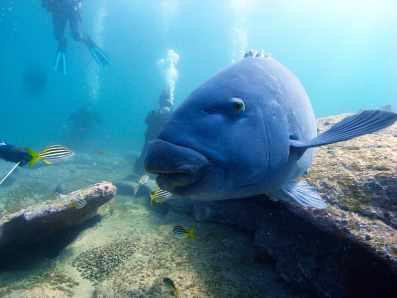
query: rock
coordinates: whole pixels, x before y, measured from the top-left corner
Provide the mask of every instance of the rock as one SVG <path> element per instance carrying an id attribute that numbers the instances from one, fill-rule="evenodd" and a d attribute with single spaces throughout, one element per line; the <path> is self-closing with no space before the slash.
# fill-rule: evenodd
<path id="1" fill-rule="evenodd" d="M 119 181 L 121 182 L 116 182 L 115 185 L 117 187 L 117 191 L 119 195 L 130 196 L 135 196 L 139 188 L 139 187 L 138 183 L 131 181 Z"/>
<path id="2" fill-rule="evenodd" d="M 150 179 L 144 184 L 140 184 L 138 187 L 136 194 L 136 196 L 141 197 L 145 197 L 149 198 L 151 192 L 157 189 L 158 187 L 156 181 L 152 179 Z"/>
<path id="3" fill-rule="evenodd" d="M 259 256 L 270 256 L 275 262 L 277 271 L 283 279 L 299 287 L 312 292 L 320 297 L 393 297 L 388 295 L 396 290 L 397 275 L 393 269 L 392 263 L 379 255 L 365 244 L 349 236 L 348 222 L 343 222 L 340 230 L 331 230 L 336 224 L 331 220 L 327 224 L 318 219 L 318 222 L 294 211 L 294 207 L 286 208 L 280 208 L 280 206 L 271 206 L 271 201 L 268 206 L 258 224 L 255 233 L 254 245 Z M 317 216 L 320 218 L 325 215 L 321 211 Z M 363 232 L 363 239 L 367 241 Z"/>
<path id="4" fill-rule="evenodd" d="M 249 200 L 233 200 L 210 202 L 195 202 L 193 205 L 193 212 L 194 216 L 197 221 L 207 221 L 225 224 L 232 225 L 241 230 L 248 231 L 255 231 L 257 218 L 260 218 L 262 210 L 260 207 L 260 202 L 263 198 L 256 199 L 254 198 Z"/>
<path id="5" fill-rule="evenodd" d="M 59 199 L 49 202 L 29 207 L 14 213 L 3 216 L 0 220 L 0 250 L 14 249 L 39 242 L 56 234 L 56 233 L 81 224 L 94 217 L 97 213 L 97 209 L 115 196 L 116 190 L 115 186 L 109 182 L 101 182 L 90 187 L 73 192 L 67 195 L 61 195 Z M 79 205 L 82 201 L 85 204 Z"/>
<path id="6" fill-rule="evenodd" d="M 304 209 L 292 204 L 276 203 L 264 197 L 260 198 L 211 202 L 195 202 L 193 208 L 193 213 L 196 220 L 223 223 L 254 233 L 254 245 L 257 251 L 258 259 L 273 259 L 282 278 L 321 297 L 394 297 L 397 290 L 397 141 L 397 123 L 390 127 L 374 134 L 364 136 L 348 141 L 321 147 L 317 151 L 313 165 L 304 179 L 315 186 L 330 206 L 324 210 Z M 320 133 L 348 115 L 339 115 L 317 120 Z"/>

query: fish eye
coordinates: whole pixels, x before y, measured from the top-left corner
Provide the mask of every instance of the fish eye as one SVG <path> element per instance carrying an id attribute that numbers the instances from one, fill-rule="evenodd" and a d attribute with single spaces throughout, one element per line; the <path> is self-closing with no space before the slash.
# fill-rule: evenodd
<path id="1" fill-rule="evenodd" d="M 240 98 L 232 98 L 233 111 L 236 113 L 240 113 L 245 111 L 245 105 L 244 101 Z"/>

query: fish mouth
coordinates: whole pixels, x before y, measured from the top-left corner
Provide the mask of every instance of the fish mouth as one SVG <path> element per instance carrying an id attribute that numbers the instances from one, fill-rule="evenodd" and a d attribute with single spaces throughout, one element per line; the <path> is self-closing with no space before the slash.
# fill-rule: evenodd
<path id="1" fill-rule="evenodd" d="M 185 193 L 186 190 L 199 182 L 204 175 L 205 169 L 208 167 L 209 163 L 208 159 L 202 154 L 195 150 L 184 146 L 177 145 L 161 139 L 157 139 L 150 142 L 144 164 L 145 170 L 150 173 L 157 175 L 157 182 L 160 188 L 176 194 Z"/>

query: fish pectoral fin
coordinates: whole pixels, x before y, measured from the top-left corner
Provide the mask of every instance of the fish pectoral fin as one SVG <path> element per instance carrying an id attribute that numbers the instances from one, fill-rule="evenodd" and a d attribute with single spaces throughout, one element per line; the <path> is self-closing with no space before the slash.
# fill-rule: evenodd
<path id="1" fill-rule="evenodd" d="M 306 208 L 308 207 L 318 209 L 323 209 L 327 207 L 326 202 L 322 199 L 320 195 L 314 187 L 310 185 L 305 181 L 296 182 L 292 181 L 282 186 L 280 190 L 268 194 L 271 198 L 273 196 L 277 199 L 285 201 L 293 201 Z"/>
<path id="2" fill-rule="evenodd" d="M 337 123 L 328 130 L 318 136 L 310 141 L 305 142 L 294 140 L 290 140 L 290 147 L 295 148 L 306 149 L 311 147 L 315 147 L 348 140 L 353 138 L 372 133 L 389 126 L 397 120 L 397 113 L 378 110 L 367 110 L 349 117 L 348 117 Z"/>
<path id="3" fill-rule="evenodd" d="M 42 160 L 44 164 L 45 162 L 46 165 L 50 165 L 53 164 L 49 161 L 44 159 Z"/>

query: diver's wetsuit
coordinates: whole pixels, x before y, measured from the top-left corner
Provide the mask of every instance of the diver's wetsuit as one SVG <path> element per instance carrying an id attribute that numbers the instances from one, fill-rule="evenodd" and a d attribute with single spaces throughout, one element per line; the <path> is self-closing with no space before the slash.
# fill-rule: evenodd
<path id="1" fill-rule="evenodd" d="M 170 118 L 172 113 L 172 108 L 174 104 L 173 98 L 171 98 L 169 90 L 165 89 L 160 96 L 159 101 L 160 109 L 151 111 L 147 116 L 145 120 L 147 127 L 145 134 L 145 142 L 142 150 L 140 155 L 135 163 L 134 170 L 137 175 L 142 175 L 144 171 L 144 161 L 147 151 L 149 142 L 154 139 L 157 138 L 160 133 Z"/>
<path id="2" fill-rule="evenodd" d="M 84 38 L 80 28 L 80 24 L 82 20 L 80 12 L 80 8 L 83 0 L 43 0 L 42 3 L 43 7 L 47 9 L 52 15 L 55 39 L 57 40 L 60 48 L 65 49 L 67 45 L 65 35 L 65 30 L 68 22 L 74 40 L 79 41 L 84 41 Z"/>
<path id="3" fill-rule="evenodd" d="M 67 41 L 65 35 L 65 30 L 68 23 L 69 24 L 73 39 L 78 42 L 82 42 L 87 48 L 97 64 L 101 66 L 109 65 L 110 61 L 106 54 L 96 45 L 88 35 L 82 32 L 80 25 L 82 20 L 80 12 L 82 4 L 82 0 L 42 0 L 42 6 L 48 10 L 52 14 L 55 39 L 57 40 L 58 44 L 57 56 L 54 69 L 67 75 L 66 56 Z"/>
<path id="4" fill-rule="evenodd" d="M 6 161 L 16 163 L 21 162 L 20 165 L 22 166 L 27 164 L 32 158 L 32 157 L 27 151 L 27 149 L 17 147 L 0 141 L 0 159 L 2 159 Z"/>

